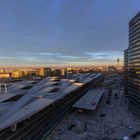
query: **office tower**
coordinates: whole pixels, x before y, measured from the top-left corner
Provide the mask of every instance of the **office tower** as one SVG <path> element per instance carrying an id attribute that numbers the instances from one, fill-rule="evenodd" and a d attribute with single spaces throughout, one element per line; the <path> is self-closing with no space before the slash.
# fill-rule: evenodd
<path id="1" fill-rule="evenodd" d="M 125 91 L 125 95 L 128 96 L 128 91 L 127 93 L 128 89 L 128 49 L 124 50 L 124 79 Z"/>
<path id="2" fill-rule="evenodd" d="M 124 59 L 124 64 L 126 80 L 126 86 L 125 84 L 126 93 L 128 93 L 128 106 L 130 110 L 138 116 L 140 117 L 140 11 L 129 23 L 129 46 L 127 50 L 125 50 L 124 55 L 125 61 Z"/>

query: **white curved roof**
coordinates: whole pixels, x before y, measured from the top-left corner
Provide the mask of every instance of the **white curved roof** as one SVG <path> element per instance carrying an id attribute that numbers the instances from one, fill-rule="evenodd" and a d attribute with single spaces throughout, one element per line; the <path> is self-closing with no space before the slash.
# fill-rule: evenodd
<path id="1" fill-rule="evenodd" d="M 31 116 L 37 112 L 41 110 L 59 99 L 64 97 L 68 94 L 76 90 L 81 87 L 84 83 L 71 83 L 75 81 L 67 80 L 58 82 L 54 81 L 58 78 L 55 77 L 53 78 L 47 78 L 41 81 L 33 87 L 27 91 L 27 93 L 18 100 L 8 108 L 7 109 L 5 112 L 0 115 L 0 130 L 10 126 L 16 122 L 19 122 Z M 58 92 L 50 93 L 49 92 L 56 88 L 59 88 Z M 11 96 L 11 94 L 6 94 L 8 95 L 2 95 L 5 96 Z M 61 83 L 57 86 L 55 86 L 56 83 Z M 90 77 L 90 75 L 85 78 L 86 79 Z"/>
<path id="2" fill-rule="evenodd" d="M 31 103 L 30 103 L 17 111 L 17 112 L 12 115 L 7 119 L 0 124 L 0 130 L 5 128 L 15 123 L 17 123 L 21 121 L 26 119 L 27 118 L 28 118 L 34 114 L 38 112 L 47 106 L 54 102 L 54 100 L 43 98 L 38 98 L 38 99 L 34 101 Z"/>
<path id="3" fill-rule="evenodd" d="M 18 94 L 6 93 L 2 93 L 4 94 L 0 94 L 0 102 L 2 102 L 17 95 Z"/>
<path id="4" fill-rule="evenodd" d="M 40 83 L 38 84 L 31 89 L 22 97 L 17 101 L 16 102 L 15 104 L 11 106 L 12 107 L 8 109 L 5 113 L 1 115 L 0 120 L 1 123 L 3 121 L 16 112 L 21 108 L 26 105 L 26 104 L 31 102 L 34 98 L 32 95 L 36 92 L 40 90 L 41 87 L 39 85 Z M 46 79 L 44 80 L 41 81 L 42 85 Z"/>
<path id="5" fill-rule="evenodd" d="M 105 92 L 105 90 L 103 89 L 93 89 L 95 90 L 91 90 L 89 91 L 76 102 L 73 106 L 73 107 L 87 110 L 93 110 L 91 111 L 95 110 L 102 96 Z"/>

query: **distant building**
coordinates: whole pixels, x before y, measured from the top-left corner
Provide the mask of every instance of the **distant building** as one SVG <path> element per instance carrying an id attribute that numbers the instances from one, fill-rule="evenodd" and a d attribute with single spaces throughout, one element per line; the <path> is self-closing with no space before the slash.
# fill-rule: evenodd
<path id="1" fill-rule="evenodd" d="M 65 68 L 61 68 L 60 73 L 61 71 L 61 76 L 66 76 L 67 70 Z"/>
<path id="2" fill-rule="evenodd" d="M 66 76 L 67 72 L 67 69 L 65 68 L 59 68 L 55 69 L 57 68 L 52 68 L 52 70 L 51 75 L 54 76 L 59 76 L 57 77 L 62 76 L 62 77 Z"/>
<path id="3" fill-rule="evenodd" d="M 0 73 L 4 73 L 5 71 L 5 69 L 1 68 L 0 69 Z"/>
<path id="4" fill-rule="evenodd" d="M 0 78 L 10 78 L 11 77 L 11 73 L 0 73 Z"/>
<path id="5" fill-rule="evenodd" d="M 53 69 L 52 74 L 52 76 L 61 76 L 61 70 L 59 69 Z"/>
<path id="6" fill-rule="evenodd" d="M 125 91 L 128 95 L 129 109 L 133 112 L 138 116 L 140 117 L 140 11 L 129 23 L 129 45 L 128 49 L 124 51 L 124 61 L 125 79 Z"/>
<path id="7" fill-rule="evenodd" d="M 20 78 L 25 76 L 25 75 L 24 71 L 20 70 L 16 70 L 12 72 L 11 77 L 14 78 Z"/>
<path id="8" fill-rule="evenodd" d="M 51 76 L 51 72 L 52 72 L 51 68 L 37 68 L 35 74 L 37 75 L 35 76 L 40 76 L 44 77 Z"/>
<path id="9" fill-rule="evenodd" d="M 108 66 L 108 71 L 116 71 L 118 69 L 114 66 Z"/>
<path id="10" fill-rule="evenodd" d="M 22 69 L 23 73 L 24 71 L 25 76 L 29 76 L 32 75 L 33 71 L 28 69 Z"/>

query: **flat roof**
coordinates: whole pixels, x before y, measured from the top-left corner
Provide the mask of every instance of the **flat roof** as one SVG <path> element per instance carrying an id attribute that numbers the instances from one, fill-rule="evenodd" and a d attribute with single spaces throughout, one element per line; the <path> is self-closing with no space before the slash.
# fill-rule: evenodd
<path id="1" fill-rule="evenodd" d="M 105 91 L 104 89 L 94 89 L 90 90 L 81 98 L 73 105 L 73 107 L 87 110 L 92 110 L 93 112 L 96 108 L 102 96 Z"/>
<path id="2" fill-rule="evenodd" d="M 92 78 L 87 78 L 82 82 L 85 84 L 92 81 L 94 79 Z"/>
<path id="3" fill-rule="evenodd" d="M 65 98 L 65 94 L 60 92 L 53 92 L 55 93 L 50 93 L 45 96 L 45 98 L 50 99 L 54 99 L 52 100 L 56 101 L 63 98 L 64 96 Z"/>
<path id="4" fill-rule="evenodd" d="M 67 94 L 71 93 L 69 92 L 73 92 L 78 88 L 79 88 L 84 84 L 80 83 L 75 83 L 69 86 L 65 89 L 62 91 L 62 93 Z"/>

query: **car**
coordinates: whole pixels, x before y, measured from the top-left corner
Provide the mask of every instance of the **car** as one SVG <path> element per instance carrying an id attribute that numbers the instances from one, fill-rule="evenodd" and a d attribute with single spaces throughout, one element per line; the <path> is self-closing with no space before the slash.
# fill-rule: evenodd
<path id="1" fill-rule="evenodd" d="M 106 103 L 109 105 L 110 105 L 110 102 Z"/>
<path id="2" fill-rule="evenodd" d="M 127 125 L 126 123 L 126 127 L 129 127 L 127 128 L 132 129 L 132 125 L 128 123 Z"/>
<path id="3" fill-rule="evenodd" d="M 131 138 L 134 139 L 138 136 L 134 133 L 134 134 L 131 135 Z"/>
<path id="4" fill-rule="evenodd" d="M 124 140 L 129 140 L 129 137 L 127 136 L 125 136 L 121 139 Z"/>
<path id="5" fill-rule="evenodd" d="M 105 115 L 107 114 L 104 113 L 100 114 L 100 117 L 105 117 Z"/>
<path id="6" fill-rule="evenodd" d="M 107 99 L 106 104 L 110 104 L 110 101 L 108 100 Z"/>
<path id="7" fill-rule="evenodd" d="M 135 139 L 139 134 L 140 136 L 140 131 L 137 131 L 131 135 L 131 138 Z"/>
<path id="8" fill-rule="evenodd" d="M 136 131 L 135 135 L 136 133 L 136 135 L 140 135 L 140 131 Z"/>
<path id="9" fill-rule="evenodd" d="M 112 89 L 109 89 L 109 94 L 113 93 L 112 92 Z"/>

